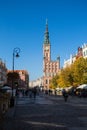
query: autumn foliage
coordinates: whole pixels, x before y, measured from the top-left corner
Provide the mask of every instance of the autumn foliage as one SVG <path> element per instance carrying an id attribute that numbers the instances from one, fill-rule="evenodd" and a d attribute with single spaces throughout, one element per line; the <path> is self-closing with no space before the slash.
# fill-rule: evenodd
<path id="1" fill-rule="evenodd" d="M 82 58 L 79 58 L 72 64 L 71 65 L 66 67 L 66 68 L 61 69 L 61 73 L 57 76 L 53 77 L 50 83 L 50 88 L 63 87 L 61 88 L 73 86 L 75 87 L 81 84 L 87 84 L 87 59 L 85 59 L 81 57 Z"/>

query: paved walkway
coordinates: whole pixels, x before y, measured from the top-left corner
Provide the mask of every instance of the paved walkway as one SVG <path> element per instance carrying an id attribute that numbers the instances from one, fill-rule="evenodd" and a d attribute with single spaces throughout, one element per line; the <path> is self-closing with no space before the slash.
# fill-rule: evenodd
<path id="1" fill-rule="evenodd" d="M 71 107 L 71 112 L 72 114 L 75 110 L 77 115 L 76 116 L 76 118 L 80 121 L 80 125 L 78 126 L 73 126 L 76 124 L 73 124 L 72 117 L 73 117 L 76 115 L 72 115 L 71 120 L 72 126 L 70 126 L 69 125 L 68 130 L 87 130 L 87 98 L 83 98 L 73 97 L 70 96 L 67 102 L 65 102 L 65 104 L 71 106 L 72 108 Z M 58 104 L 59 100 L 60 101 L 62 102 L 63 98 L 62 97 L 58 98 L 57 97 L 59 96 L 50 96 L 50 99 L 56 103 Z M 47 97 L 48 98 L 49 98 L 48 94 Z M 74 111 L 73 109 L 74 107 Z M 70 111 L 69 109 L 68 111 Z M 68 116 L 68 113 L 67 114 Z"/>
<path id="2" fill-rule="evenodd" d="M 1 130 L 87 130 L 87 98 L 83 99 L 69 97 L 68 102 L 64 102 L 63 98 L 58 96 L 38 95 L 36 99 L 27 97 L 21 97 L 16 100 L 16 104 L 15 107 L 10 109 L 7 114 L 5 119 L 1 127 Z"/>

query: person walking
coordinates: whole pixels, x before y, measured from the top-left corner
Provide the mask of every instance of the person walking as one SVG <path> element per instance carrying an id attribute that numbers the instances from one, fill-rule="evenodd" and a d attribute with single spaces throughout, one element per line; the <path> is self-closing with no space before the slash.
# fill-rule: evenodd
<path id="1" fill-rule="evenodd" d="M 64 88 L 62 91 L 62 94 L 66 103 L 67 100 L 68 98 L 68 93 Z"/>
<path id="2" fill-rule="evenodd" d="M 34 86 L 32 93 L 33 91 L 34 100 L 36 98 L 37 90 L 36 86 L 35 88 Z"/>

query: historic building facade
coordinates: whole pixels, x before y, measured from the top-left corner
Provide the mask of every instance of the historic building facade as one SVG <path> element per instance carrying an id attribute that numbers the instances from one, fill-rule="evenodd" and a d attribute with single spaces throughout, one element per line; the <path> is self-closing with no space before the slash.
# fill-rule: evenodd
<path id="1" fill-rule="evenodd" d="M 51 80 L 53 76 L 57 75 L 60 70 L 60 57 L 58 57 L 56 61 L 52 61 L 51 58 L 51 45 L 49 39 L 49 37 L 48 24 L 46 21 L 46 26 L 45 35 L 43 47 L 43 82 L 44 90 L 48 90 L 49 88 L 50 80 Z"/>
<path id="2" fill-rule="evenodd" d="M 73 63 L 79 58 L 81 57 L 86 58 L 87 58 L 87 43 L 86 43 L 81 46 L 83 47 L 78 47 L 77 53 L 73 55 L 70 55 L 70 58 L 66 60 L 64 60 L 64 63 L 63 68 L 65 68 L 69 66 Z"/>
<path id="3" fill-rule="evenodd" d="M 7 83 L 7 69 L 5 64 L 2 60 L 1 58 L 0 60 L 0 86 L 2 86 Z"/>

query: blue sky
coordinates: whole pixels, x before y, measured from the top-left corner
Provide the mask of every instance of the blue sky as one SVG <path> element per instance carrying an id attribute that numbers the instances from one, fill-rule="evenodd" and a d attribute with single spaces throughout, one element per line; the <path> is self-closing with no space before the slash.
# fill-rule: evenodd
<path id="1" fill-rule="evenodd" d="M 8 69 L 12 69 L 12 57 L 13 49 L 18 46 L 21 50 L 20 54 L 20 58 L 16 59 L 15 57 L 15 69 L 25 69 L 29 72 L 30 76 L 30 80 L 34 80 L 42 76 L 43 62 L 42 63 L 43 57 L 43 48 L 42 50 L 44 39 L 44 35 L 46 22 L 46 18 L 48 19 L 48 23 L 49 33 L 51 45 L 51 54 L 52 60 L 56 60 L 57 56 L 60 56 L 61 62 L 61 68 L 65 59 L 69 58 L 70 54 L 75 54 L 79 46 L 82 46 L 82 44 L 87 42 L 87 0 L 0 0 L 0 59 L 1 57 L 4 62 L 5 60 Z"/>

